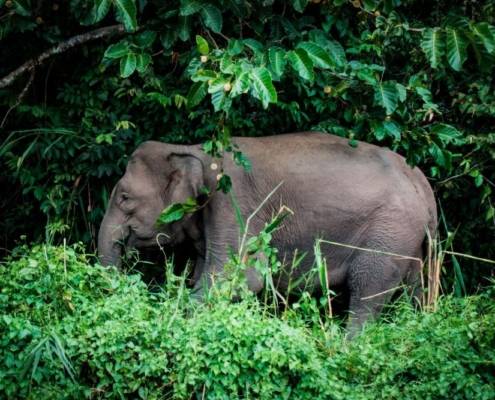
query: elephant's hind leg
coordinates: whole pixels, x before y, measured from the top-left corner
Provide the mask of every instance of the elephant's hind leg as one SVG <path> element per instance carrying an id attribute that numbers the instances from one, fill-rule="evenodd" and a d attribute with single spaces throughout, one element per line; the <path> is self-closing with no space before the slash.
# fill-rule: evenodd
<path id="1" fill-rule="evenodd" d="M 402 279 L 401 266 L 397 263 L 405 261 L 394 259 L 393 257 L 380 254 L 368 253 L 362 253 L 355 256 L 350 262 L 348 280 L 348 286 L 350 293 L 349 314 L 349 320 L 347 326 L 349 339 L 353 337 L 361 331 L 364 324 L 368 321 L 376 317 L 381 311 L 384 305 L 391 297 L 396 289 L 400 287 Z"/>

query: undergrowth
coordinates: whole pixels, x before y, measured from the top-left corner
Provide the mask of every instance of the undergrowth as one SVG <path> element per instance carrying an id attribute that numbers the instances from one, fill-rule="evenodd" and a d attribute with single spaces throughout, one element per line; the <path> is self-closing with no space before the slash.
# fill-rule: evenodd
<path id="1" fill-rule="evenodd" d="M 278 315 L 253 296 L 234 303 L 213 296 L 204 305 L 190 300 L 182 278 L 170 276 L 162 291 L 150 291 L 138 275 L 126 275 L 93 264 L 80 247 L 25 246 L 17 249 L 11 257 L 0 266 L 0 398 L 54 399 L 59 398 L 226 399 L 431 399 L 440 398 L 463 399 L 491 399 L 495 390 L 495 287 L 489 288 L 480 295 L 463 298 L 442 297 L 435 313 L 415 311 L 407 302 L 396 302 L 381 321 L 369 325 L 362 334 L 351 342 L 345 341 L 345 332 L 330 319 L 325 319 L 312 298 L 303 295 L 299 301 Z"/>

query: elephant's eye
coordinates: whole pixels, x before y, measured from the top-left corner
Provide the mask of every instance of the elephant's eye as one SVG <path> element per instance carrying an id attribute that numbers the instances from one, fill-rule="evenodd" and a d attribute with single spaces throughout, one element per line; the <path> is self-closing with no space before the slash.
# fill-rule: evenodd
<path id="1" fill-rule="evenodd" d="M 126 193 L 122 193 L 120 197 L 120 203 L 123 203 L 129 199 L 129 195 Z"/>

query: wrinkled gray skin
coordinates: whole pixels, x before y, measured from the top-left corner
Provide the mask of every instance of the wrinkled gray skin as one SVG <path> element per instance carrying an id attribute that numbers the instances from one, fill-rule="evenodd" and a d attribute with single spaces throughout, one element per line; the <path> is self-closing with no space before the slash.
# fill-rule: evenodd
<path id="1" fill-rule="evenodd" d="M 252 222 L 250 232 L 257 233 L 283 203 L 295 212 L 274 236 L 273 243 L 289 266 L 295 250 L 308 253 L 302 264 L 292 275 L 292 282 L 313 266 L 313 245 L 318 238 L 422 259 L 426 228 L 433 234 L 437 221 L 435 201 L 431 187 L 420 170 L 407 165 L 402 157 L 386 149 L 360 142 L 357 147 L 351 147 L 346 139 L 327 134 L 313 133 L 296 133 L 260 138 L 233 138 L 252 163 L 252 171 L 247 173 L 226 157 L 224 161 L 225 173 L 232 177 L 234 192 L 244 217 L 248 216 L 279 183 L 284 182 Z M 202 151 L 199 145 L 185 146 L 146 141 L 133 153 L 124 175 L 114 188 L 99 234 L 98 250 L 103 264 L 120 266 L 122 245 L 139 248 L 150 246 L 177 244 L 187 239 L 193 243 L 199 254 L 193 277 L 198 294 L 204 289 L 204 281 L 211 283 L 211 277 L 221 272 L 230 248 L 238 249 L 239 230 L 229 196 L 216 192 L 203 209 L 177 222 L 157 228 L 155 222 L 162 210 L 171 204 L 185 201 L 189 196 L 198 197 L 203 186 L 215 189 L 218 171 L 212 168 L 213 160 Z M 350 294 L 350 333 L 355 334 L 366 320 L 379 312 L 395 288 L 403 282 L 411 284 L 418 281 L 421 266 L 417 261 L 326 244 L 322 244 L 322 250 L 327 262 L 329 279 L 332 286 L 347 286 Z M 256 271 L 247 271 L 248 287 L 255 292 L 262 290 L 262 280 Z M 289 273 L 280 276 L 279 291 L 287 290 Z M 314 287 L 320 284 L 315 276 Z"/>

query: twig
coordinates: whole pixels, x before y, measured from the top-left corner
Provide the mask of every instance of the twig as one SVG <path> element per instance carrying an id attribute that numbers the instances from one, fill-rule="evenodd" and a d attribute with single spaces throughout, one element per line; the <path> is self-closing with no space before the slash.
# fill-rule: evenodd
<path id="1" fill-rule="evenodd" d="M 212 42 L 216 49 L 219 49 L 219 47 L 215 40 L 212 36 L 210 32 L 208 31 L 210 30 L 206 30 L 206 32 L 209 38 Z"/>
<path id="2" fill-rule="evenodd" d="M 454 255 L 471 259 L 479 261 L 488 263 L 495 264 L 495 260 L 488 259 L 474 256 L 467 254 L 460 253 L 452 251 L 443 250 L 443 253 L 447 254 Z"/>
<path id="3" fill-rule="evenodd" d="M 75 36 L 54 46 L 43 52 L 36 57 L 27 61 L 4 77 L 0 81 L 0 89 L 8 86 L 14 82 L 18 77 L 26 71 L 32 70 L 37 66 L 41 64 L 48 58 L 52 56 L 66 51 L 76 46 L 80 45 L 89 41 L 116 34 L 124 33 L 125 30 L 122 24 L 101 28 Z"/>
<path id="4" fill-rule="evenodd" d="M 374 298 L 391 292 L 394 292 L 399 289 L 406 287 L 403 285 L 399 285 L 401 286 L 394 287 L 378 293 L 368 296 L 360 298 L 360 300 L 366 300 Z"/>
<path id="5" fill-rule="evenodd" d="M 35 74 L 35 70 L 33 69 L 32 68 L 30 77 L 27 82 L 25 86 L 17 98 L 16 102 L 10 107 L 4 116 L 0 125 L 0 129 L 4 127 L 6 121 L 8 116 L 12 110 L 16 108 L 22 101 L 26 94 L 34 79 Z"/>
<path id="6" fill-rule="evenodd" d="M 422 265 L 423 261 L 419 258 L 415 257 L 407 256 L 395 253 L 367 248 L 364 248 L 346 244 L 337 242 L 329 241 L 321 239 L 318 239 L 318 242 L 323 243 L 325 243 L 333 245 L 340 246 L 352 249 L 384 255 L 397 257 L 401 259 L 406 259 L 416 261 L 420 263 Z"/>

